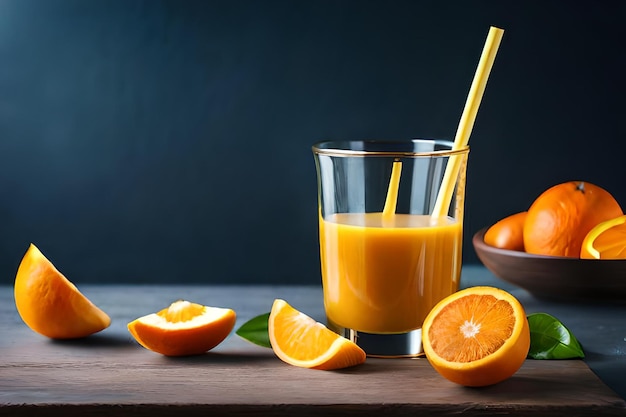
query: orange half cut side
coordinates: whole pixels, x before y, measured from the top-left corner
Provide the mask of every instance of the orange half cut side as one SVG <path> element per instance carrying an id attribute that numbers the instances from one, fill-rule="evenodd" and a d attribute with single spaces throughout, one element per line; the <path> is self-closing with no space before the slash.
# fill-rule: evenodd
<path id="1" fill-rule="evenodd" d="M 457 292 L 446 298 L 436 305 L 425 320 L 422 331 L 424 351 L 431 365 L 443 376 L 453 382 L 467 386 L 483 386 L 495 384 L 508 378 L 518 371 L 526 359 L 530 345 L 530 334 L 528 322 L 523 307 L 515 297 L 506 291 L 491 287 L 472 287 Z"/>
<path id="2" fill-rule="evenodd" d="M 588 233 L 583 241 L 580 257 L 587 259 L 626 259 L 626 215 L 624 215 L 598 224 L 592 229 Z"/>

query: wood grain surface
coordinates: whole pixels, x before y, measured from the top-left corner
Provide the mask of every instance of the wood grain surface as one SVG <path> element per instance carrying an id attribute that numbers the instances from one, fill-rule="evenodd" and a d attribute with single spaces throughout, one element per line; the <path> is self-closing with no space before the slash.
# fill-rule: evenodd
<path id="1" fill-rule="evenodd" d="M 503 415 L 519 416 L 532 414 L 562 416 L 626 415 L 626 402 L 605 385 L 582 360 L 548 361 L 527 360 L 518 373 L 503 383 L 479 389 L 462 387 L 449 382 L 436 373 L 426 359 L 369 359 L 362 366 L 333 372 L 302 369 L 287 365 L 276 358 L 271 350 L 253 345 L 233 334 L 221 345 L 205 355 L 183 358 L 168 358 L 146 350 L 133 341 L 125 327 L 128 321 L 163 307 L 174 299 L 183 298 L 212 305 L 233 307 L 238 313 L 238 326 L 253 316 L 268 311 L 274 297 L 280 296 L 314 317 L 320 319 L 320 289 L 313 287 L 212 287 L 88 286 L 82 291 L 112 316 L 113 325 L 99 334 L 77 341 L 52 341 L 34 333 L 22 323 L 13 305 L 11 287 L 0 287 L 0 416 L 127 416 L 184 415 L 188 416 L 225 415 L 376 415 L 446 415 L 462 413 L 466 415 Z"/>

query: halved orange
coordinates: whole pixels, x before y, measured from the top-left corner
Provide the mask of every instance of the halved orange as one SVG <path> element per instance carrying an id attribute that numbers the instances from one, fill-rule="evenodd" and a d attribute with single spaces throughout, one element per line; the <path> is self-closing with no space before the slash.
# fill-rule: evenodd
<path id="1" fill-rule="evenodd" d="M 172 303 L 169 307 L 136 319 L 127 324 L 129 331 L 139 344 L 148 349 L 167 356 L 185 356 L 202 354 L 214 348 L 226 338 L 232 330 L 236 321 L 236 314 L 234 310 L 227 308 L 211 307 L 183 300 Z"/>
<path id="2" fill-rule="evenodd" d="M 81 338 L 100 331 L 108 327 L 111 321 L 109 316 L 86 297 L 45 257 L 35 245 L 31 244 L 22 259 L 17 272 L 14 287 L 14 296 L 17 310 L 24 322 L 34 331 L 50 338 L 59 339 Z"/>
<path id="3" fill-rule="evenodd" d="M 583 241 L 580 257 L 587 259 L 626 259 L 626 214 L 600 223 L 588 232 Z"/>
<path id="4" fill-rule="evenodd" d="M 269 338 L 273 351 L 280 359 L 289 364 L 300 367 L 326 370 L 339 369 L 362 364 L 366 358 L 365 352 L 357 345 L 351 341 L 335 333 L 322 324 L 316 321 L 307 315 L 295 309 L 282 299 L 276 299 L 273 304 L 268 321 Z"/>
<path id="5" fill-rule="evenodd" d="M 518 371 L 526 359 L 530 345 L 530 332 L 525 312 L 519 301 L 511 294 L 503 290 L 491 287 L 472 287 L 459 291 L 445 298 L 434 307 L 425 320 L 422 328 L 423 348 L 430 363 L 441 375 L 453 382 L 467 386 L 485 386 L 495 384 L 508 378 Z"/>

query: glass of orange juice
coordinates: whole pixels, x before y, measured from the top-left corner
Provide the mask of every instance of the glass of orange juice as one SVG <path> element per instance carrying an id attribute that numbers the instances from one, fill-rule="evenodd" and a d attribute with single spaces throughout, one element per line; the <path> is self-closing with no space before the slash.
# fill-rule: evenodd
<path id="1" fill-rule="evenodd" d="M 319 234 L 324 306 L 329 328 L 359 344 L 370 357 L 414 357 L 422 354 L 421 335 L 422 322 L 437 302 L 458 289 L 461 272 L 465 177 L 469 146 L 454 151 L 452 141 L 417 139 L 401 141 L 333 141 L 319 142 L 313 146 L 318 182 Z M 444 176 L 451 174 L 451 197 L 444 210 L 434 210 Z"/>

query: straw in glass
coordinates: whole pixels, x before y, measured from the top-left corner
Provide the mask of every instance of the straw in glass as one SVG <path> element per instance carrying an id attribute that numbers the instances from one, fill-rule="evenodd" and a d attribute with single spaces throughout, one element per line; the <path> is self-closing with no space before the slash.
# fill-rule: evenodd
<path id="1" fill-rule="evenodd" d="M 469 139 L 483 95 L 489 75 L 495 59 L 504 31 L 503 29 L 498 28 L 491 26 L 482 53 L 466 102 L 457 130 L 452 150 L 458 150 L 463 148 L 468 145 Z M 453 192 L 460 167 L 461 160 L 458 155 L 453 155 L 448 162 L 442 183 L 439 190 L 432 215 L 435 218 L 446 216 L 448 212 Z"/>

